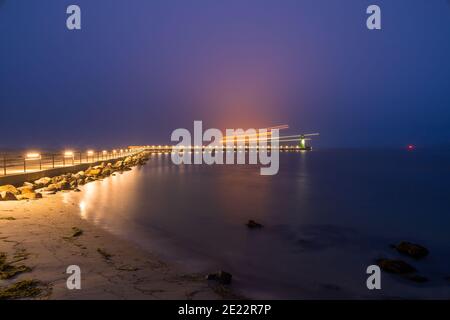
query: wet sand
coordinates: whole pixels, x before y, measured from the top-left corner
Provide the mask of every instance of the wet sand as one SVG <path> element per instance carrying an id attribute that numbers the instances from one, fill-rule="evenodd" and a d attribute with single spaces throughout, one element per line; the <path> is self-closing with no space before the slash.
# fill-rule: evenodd
<path id="1" fill-rule="evenodd" d="M 35 279 L 48 285 L 48 294 L 39 297 L 46 299 L 216 299 L 224 297 L 223 290 L 206 281 L 203 275 L 187 274 L 183 272 L 180 266 L 169 265 L 157 257 L 124 240 L 118 238 L 83 219 L 76 213 L 78 209 L 75 203 L 64 203 L 58 195 L 44 195 L 44 199 L 37 200 L 0 202 L 0 252 L 5 252 L 10 260 L 19 255 L 23 260 L 17 263 L 30 267 L 31 271 L 22 273 L 10 279 L 0 280 L 0 287 L 4 288 L 22 280 Z M 81 269 L 81 290 L 69 290 L 65 284 L 70 275 L 65 272 L 69 265 L 78 265 Z M 83 231 L 80 235 L 74 236 L 74 227 Z"/>

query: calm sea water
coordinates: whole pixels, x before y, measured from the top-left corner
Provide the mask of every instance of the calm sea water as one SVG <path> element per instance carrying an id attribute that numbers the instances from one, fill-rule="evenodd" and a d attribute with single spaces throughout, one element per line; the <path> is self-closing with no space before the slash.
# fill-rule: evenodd
<path id="1" fill-rule="evenodd" d="M 81 193 L 64 194 L 65 200 L 78 202 L 82 217 L 167 259 L 180 264 L 189 272 L 207 273 L 221 269 L 232 273 L 235 287 L 247 296 L 261 298 L 450 298 L 450 241 L 450 152 L 442 150 L 417 151 L 389 150 L 319 150 L 305 153 L 281 153 L 280 158 L 280 170 L 277 176 L 260 176 L 258 166 L 243 165 L 227 166 L 188 165 L 180 166 L 173 165 L 169 155 L 154 155 L 146 165 L 120 175 L 86 185 Z M 366 268 L 379 257 L 400 258 L 412 264 L 431 281 L 424 284 L 416 284 L 393 275 L 382 273 L 382 290 L 369 291 L 366 286 Z M 389 245 L 402 239 L 426 245 L 432 253 L 422 261 L 413 261 L 396 253 Z M 265 228 L 251 231 L 244 225 L 250 218 L 262 223 Z"/>

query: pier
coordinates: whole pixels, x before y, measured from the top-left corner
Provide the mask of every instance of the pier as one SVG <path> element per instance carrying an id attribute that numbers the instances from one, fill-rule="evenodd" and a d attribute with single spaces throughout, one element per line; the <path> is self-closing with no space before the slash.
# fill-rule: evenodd
<path id="1" fill-rule="evenodd" d="M 109 160 L 118 160 L 144 151 L 148 151 L 152 154 L 169 154 L 173 152 L 187 152 L 191 153 L 208 152 L 213 152 L 217 149 L 211 146 L 182 146 L 160 145 L 150 145 L 146 146 L 135 146 L 119 149 L 96 151 L 91 150 L 85 151 L 76 151 L 68 150 L 61 152 L 48 152 L 44 153 L 36 152 L 28 152 L 22 153 L 18 152 L 2 153 L 0 159 L 0 184 L 18 184 L 28 180 L 35 180 L 45 176 L 52 176 L 70 172 L 76 172 Z M 276 150 L 271 146 L 255 146 L 245 145 L 225 146 L 221 149 L 225 152 L 255 152 L 260 150 Z M 279 152 L 299 152 L 313 150 L 310 146 L 302 147 L 298 145 L 281 145 L 276 148 Z"/>

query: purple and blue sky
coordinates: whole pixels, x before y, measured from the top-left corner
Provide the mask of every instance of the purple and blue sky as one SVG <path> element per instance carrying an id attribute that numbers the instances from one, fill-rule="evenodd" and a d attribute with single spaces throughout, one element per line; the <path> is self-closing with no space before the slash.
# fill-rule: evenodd
<path id="1" fill-rule="evenodd" d="M 0 0 L 0 147 L 103 147 L 123 145 L 168 143 L 172 130 L 182 127 L 191 128 L 194 120 L 203 120 L 205 127 L 230 128 L 264 127 L 289 123 L 292 132 L 321 132 L 315 144 L 322 147 L 401 147 L 412 142 L 419 146 L 450 145 L 450 3 L 446 0 L 217 0 L 28 0 Z M 66 6 L 77 3 L 82 9 L 82 31 L 66 30 Z M 382 31 L 369 31 L 366 27 L 366 7 L 377 3 L 382 9 Z"/>

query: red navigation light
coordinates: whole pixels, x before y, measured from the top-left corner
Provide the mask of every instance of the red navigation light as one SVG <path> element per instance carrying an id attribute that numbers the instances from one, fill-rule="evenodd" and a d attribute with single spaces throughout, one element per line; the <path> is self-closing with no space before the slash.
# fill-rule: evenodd
<path id="1" fill-rule="evenodd" d="M 411 144 L 409 145 L 408 145 L 407 149 L 411 151 L 415 149 L 415 146 Z"/>

